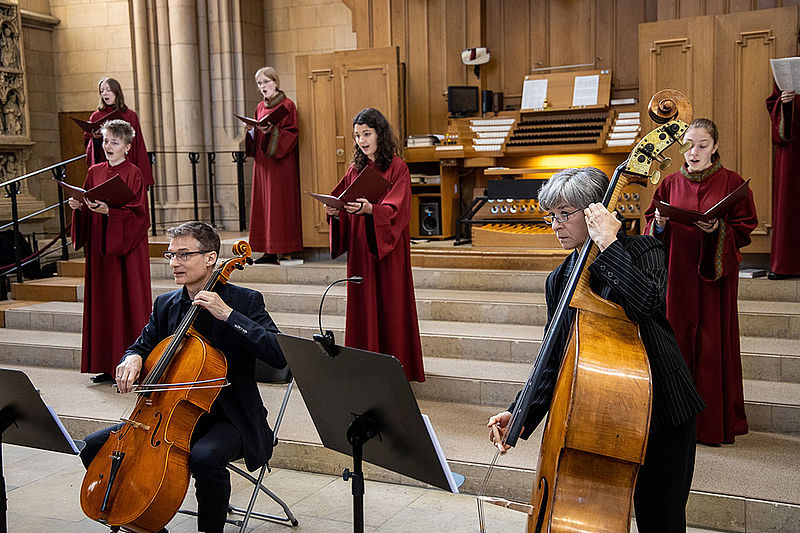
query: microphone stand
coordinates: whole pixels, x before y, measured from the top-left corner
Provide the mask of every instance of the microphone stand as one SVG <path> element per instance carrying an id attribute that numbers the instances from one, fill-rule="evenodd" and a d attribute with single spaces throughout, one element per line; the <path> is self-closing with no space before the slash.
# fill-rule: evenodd
<path id="1" fill-rule="evenodd" d="M 365 279 L 361 276 L 353 276 L 341 279 L 334 281 L 328 285 L 323 294 L 319 304 L 318 319 L 319 333 L 312 336 L 313 340 L 319 344 L 326 354 L 330 357 L 335 357 L 338 353 L 338 348 L 335 343 L 335 337 L 333 331 L 329 330 L 323 331 L 321 319 L 322 311 L 325 298 L 330 289 L 335 285 L 344 282 L 361 283 Z"/>

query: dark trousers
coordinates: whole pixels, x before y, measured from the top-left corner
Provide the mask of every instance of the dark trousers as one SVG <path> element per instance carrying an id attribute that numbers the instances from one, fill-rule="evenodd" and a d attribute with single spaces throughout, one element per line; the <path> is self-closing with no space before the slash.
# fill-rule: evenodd
<path id="1" fill-rule="evenodd" d="M 683 533 L 686 529 L 686 506 L 694 470 L 696 442 L 696 420 L 694 417 L 679 426 L 650 434 L 644 463 L 639 470 L 634 496 L 634 505 L 638 531 L 642 533 Z"/>
<path id="2" fill-rule="evenodd" d="M 198 531 L 209 533 L 218 533 L 223 532 L 231 490 L 230 479 L 226 464 L 243 456 L 243 448 L 241 436 L 236 428 L 222 416 L 205 415 L 200 419 L 194 433 L 189 456 L 189 468 L 195 480 L 195 492 L 198 505 Z M 80 455 L 83 465 L 87 467 L 108 438 L 112 430 L 121 429 L 122 423 L 93 433 L 85 439 L 86 445 Z"/>

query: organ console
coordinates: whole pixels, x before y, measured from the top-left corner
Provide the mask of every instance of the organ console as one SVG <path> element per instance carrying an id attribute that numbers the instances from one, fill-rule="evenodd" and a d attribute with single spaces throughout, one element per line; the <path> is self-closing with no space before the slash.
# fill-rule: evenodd
<path id="1" fill-rule="evenodd" d="M 483 117 L 450 119 L 445 143 L 437 146 L 430 153 L 441 162 L 442 175 L 472 175 L 475 191 L 470 200 L 461 192 L 462 212 L 455 227 L 456 245 L 472 241 L 475 246 L 504 246 L 534 248 L 560 248 L 551 228 L 542 221 L 544 214 L 535 199 L 541 183 L 563 167 L 596 166 L 610 175 L 638 140 L 640 134 L 639 111 L 635 102 L 614 102 L 610 100 L 610 71 L 590 71 L 531 76 L 525 79 L 547 79 L 548 90 L 544 108 L 486 113 Z M 644 224 L 643 214 L 653 192 L 637 185 L 629 185 L 621 193 L 616 211 L 630 233 L 639 233 Z M 595 105 L 569 105 L 576 101 L 572 85 L 576 76 L 599 78 Z M 407 154 L 415 161 L 414 148 L 407 148 Z"/>

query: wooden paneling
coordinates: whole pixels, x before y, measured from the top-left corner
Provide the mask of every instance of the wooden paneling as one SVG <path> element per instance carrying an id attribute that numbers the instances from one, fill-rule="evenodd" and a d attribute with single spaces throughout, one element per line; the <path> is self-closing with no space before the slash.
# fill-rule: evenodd
<path id="1" fill-rule="evenodd" d="M 298 107 L 312 112 L 299 114 L 301 136 L 300 149 L 300 177 L 301 191 L 330 192 L 344 173 L 352 159 L 353 143 L 352 118 L 364 107 L 376 107 L 387 117 L 395 133 L 403 135 L 400 117 L 397 47 L 387 47 L 344 51 L 327 54 L 296 56 L 296 67 Z M 307 247 L 323 247 L 328 245 L 328 227 L 322 204 L 303 194 L 301 201 L 303 228 L 303 245 Z"/>
<path id="2" fill-rule="evenodd" d="M 766 235 L 771 222 L 772 194 L 772 148 L 770 134 L 770 122 L 765 105 L 765 98 L 771 94 L 773 82 L 769 62 L 769 58 L 791 56 L 797 53 L 796 35 L 798 19 L 797 7 L 785 8 L 734 14 L 716 17 L 715 42 L 715 62 L 730 68 L 720 69 L 714 88 L 715 119 L 725 142 L 723 155 L 725 164 L 736 169 L 745 178 L 752 177 L 751 187 L 753 191 L 759 220 L 759 226 L 753 235 Z"/>
<path id="3" fill-rule="evenodd" d="M 655 91 L 664 88 L 673 88 L 684 92 L 693 104 L 693 117 L 706 117 L 716 121 L 720 136 L 720 153 L 724 166 L 739 173 L 745 178 L 750 178 L 760 225 L 753 233 L 753 243 L 745 249 L 749 252 L 765 253 L 769 251 L 769 233 L 772 197 L 772 153 L 769 118 L 765 106 L 765 100 L 772 90 L 772 79 L 769 64 L 769 58 L 797 55 L 797 7 L 780 8 L 664 21 L 641 25 L 639 38 L 640 100 L 644 112 L 644 105 Z M 642 129 L 652 129 L 652 123 L 645 118 Z M 683 159 L 679 156 L 673 155 L 677 163 Z"/>

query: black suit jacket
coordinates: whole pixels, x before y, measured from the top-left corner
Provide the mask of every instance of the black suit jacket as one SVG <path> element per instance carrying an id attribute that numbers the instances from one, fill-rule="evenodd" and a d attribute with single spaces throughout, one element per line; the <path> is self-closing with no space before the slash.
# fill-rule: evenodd
<path id="1" fill-rule="evenodd" d="M 617 240 L 600 253 L 590 267 L 590 287 L 600 296 L 621 305 L 629 319 L 639 324 L 641 337 L 647 353 L 651 369 L 653 394 L 650 432 L 677 426 L 693 417 L 705 407 L 695 388 L 665 313 L 665 303 L 667 276 L 662 245 L 657 239 L 649 236 L 627 236 L 620 232 Z M 539 424 L 549 409 L 558 373 L 576 311 L 569 307 L 569 316 L 558 335 L 555 349 L 532 401 L 525 420 L 525 430 L 521 436 L 526 439 Z M 575 250 L 548 276 L 545 287 L 548 316 L 547 329 L 578 255 Z M 516 402 L 508 409 L 513 411 Z"/>
<path id="2" fill-rule="evenodd" d="M 283 368 L 287 364 L 275 336 L 279 331 L 267 312 L 262 295 L 258 292 L 228 283 L 219 287 L 217 291 L 223 301 L 233 309 L 227 321 L 216 320 L 208 311 L 202 310 L 195 319 L 194 326 L 213 346 L 224 354 L 227 360 L 227 376 L 230 386 L 223 388 L 212 407 L 212 411 L 219 408 L 241 434 L 244 448 L 244 458 L 249 471 L 259 468 L 272 456 L 273 434 L 267 423 L 267 412 L 263 404 L 255 379 L 255 359 L 259 358 L 275 368 Z M 139 354 L 144 360 L 160 341 L 172 334 L 191 304 L 186 287 L 156 297 L 149 321 L 136 341 L 124 354 Z"/>

